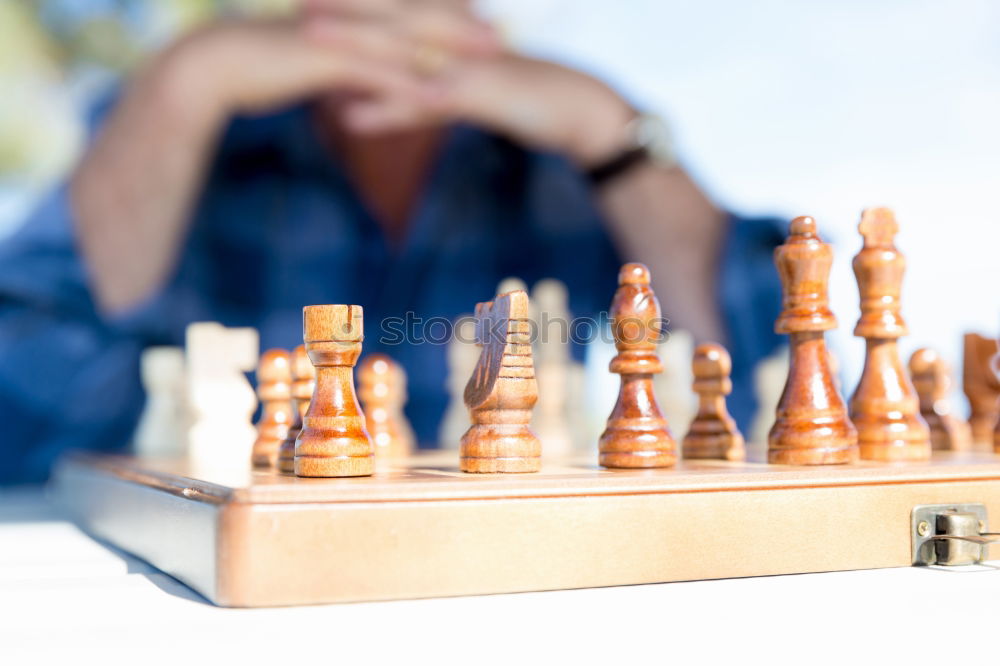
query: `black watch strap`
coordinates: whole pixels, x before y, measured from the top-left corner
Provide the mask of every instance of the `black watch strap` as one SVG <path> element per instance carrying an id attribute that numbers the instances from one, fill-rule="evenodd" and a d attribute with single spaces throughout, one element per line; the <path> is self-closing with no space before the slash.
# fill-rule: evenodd
<path id="1" fill-rule="evenodd" d="M 592 186 L 599 187 L 615 179 L 637 165 L 647 161 L 650 156 L 648 149 L 643 145 L 629 148 L 608 160 L 586 170 L 584 174 Z"/>

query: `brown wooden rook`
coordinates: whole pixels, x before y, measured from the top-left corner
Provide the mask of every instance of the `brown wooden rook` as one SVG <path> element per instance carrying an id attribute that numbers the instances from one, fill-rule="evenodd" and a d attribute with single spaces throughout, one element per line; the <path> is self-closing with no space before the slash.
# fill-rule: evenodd
<path id="1" fill-rule="evenodd" d="M 612 329 L 618 353 L 610 364 L 610 372 L 621 375 L 621 383 L 618 398 L 599 442 L 599 461 L 602 466 L 613 468 L 648 468 L 669 467 L 677 463 L 676 445 L 657 403 L 653 388 L 653 375 L 662 372 L 663 366 L 656 353 L 657 342 L 663 325 L 659 303 L 650 286 L 650 272 L 644 264 L 630 262 L 621 268 L 618 280 L 619 286 L 614 296 L 610 311 Z"/>
<path id="2" fill-rule="evenodd" d="M 353 370 L 361 352 L 363 339 L 363 311 L 359 305 L 317 305 L 305 307 L 303 313 L 305 347 L 317 373 L 315 390 L 295 445 L 294 470 L 296 475 L 308 477 L 343 477 L 371 475 L 374 471 L 374 450 L 354 389 Z"/>
<path id="3" fill-rule="evenodd" d="M 768 461 L 775 464 L 815 465 L 848 463 L 858 459 L 857 432 L 848 417 L 846 405 L 835 385 L 825 340 L 825 331 L 835 328 L 837 323 L 828 303 L 828 281 L 833 257 L 832 248 L 820 240 L 813 217 L 799 217 L 791 222 L 789 236 L 784 244 L 775 250 L 775 261 L 783 287 L 783 310 L 775 324 L 776 333 L 790 335 L 790 362 L 788 378 L 776 411 L 776 419 L 769 433 Z"/>

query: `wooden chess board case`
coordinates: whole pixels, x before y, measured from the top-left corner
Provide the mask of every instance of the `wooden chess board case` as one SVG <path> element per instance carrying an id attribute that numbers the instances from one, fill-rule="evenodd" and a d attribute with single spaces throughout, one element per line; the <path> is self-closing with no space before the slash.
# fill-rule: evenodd
<path id="1" fill-rule="evenodd" d="M 717 461 L 684 461 L 672 470 L 603 470 L 591 462 L 545 464 L 540 474 L 472 475 L 458 472 L 456 452 L 419 456 L 367 478 L 311 479 L 237 470 L 224 473 L 192 470 L 186 462 L 77 455 L 61 461 L 53 480 L 53 490 L 84 528 L 174 576 L 219 605 L 249 607 L 499 593 L 902 566 L 911 565 L 911 510 L 921 504 L 982 503 L 989 514 L 1000 515 L 1000 457 L 987 454 L 936 454 L 932 462 L 898 465 L 871 463 L 811 468 Z"/>

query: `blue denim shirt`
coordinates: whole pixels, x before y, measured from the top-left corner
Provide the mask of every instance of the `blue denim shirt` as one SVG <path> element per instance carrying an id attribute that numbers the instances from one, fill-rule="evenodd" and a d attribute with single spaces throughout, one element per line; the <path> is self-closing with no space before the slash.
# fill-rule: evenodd
<path id="1" fill-rule="evenodd" d="M 380 324 L 386 317 L 454 318 L 472 311 L 476 302 L 490 299 L 500 279 L 517 275 L 530 284 L 551 276 L 567 283 L 573 316 L 594 316 L 608 308 L 623 257 L 618 257 L 586 184 L 567 162 L 555 156 L 526 151 L 500 138 L 469 127 L 452 128 L 434 166 L 405 242 L 391 247 L 335 161 L 319 143 L 307 107 L 299 107 L 269 117 L 234 120 L 221 142 L 174 274 L 161 291 L 123 317 L 103 318 L 96 310 L 74 235 L 74 219 L 65 186 L 55 191 L 18 232 L 0 245 L 0 484 L 43 479 L 56 456 L 70 448 L 116 451 L 127 444 L 145 401 L 138 374 L 141 350 L 149 345 L 183 345 L 186 324 L 210 319 L 231 326 L 256 326 L 263 346 L 290 348 L 301 342 L 301 308 L 308 304 L 349 303 L 365 307 L 365 352 L 387 352 L 406 368 L 409 384 L 408 413 L 422 446 L 434 446 L 438 424 L 447 403 L 445 345 L 405 343 L 387 346 Z M 776 220 L 732 218 L 721 263 L 720 297 L 734 362 L 731 412 L 746 427 L 753 412 L 752 367 L 779 342 L 772 326 L 780 305 L 780 290 L 770 254 L 784 236 Z"/>

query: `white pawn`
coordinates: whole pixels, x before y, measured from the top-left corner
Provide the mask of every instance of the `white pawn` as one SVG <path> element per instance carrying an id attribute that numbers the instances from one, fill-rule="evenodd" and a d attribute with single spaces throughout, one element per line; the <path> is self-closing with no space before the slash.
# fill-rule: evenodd
<path id="1" fill-rule="evenodd" d="M 448 344 L 447 355 L 448 373 L 446 379 L 446 386 L 449 396 L 449 403 L 439 429 L 439 448 L 448 449 L 458 449 L 461 438 L 471 425 L 469 411 L 464 402 L 464 389 L 475 369 L 482 351 L 475 343 L 475 319 L 470 315 L 456 320 L 452 338 Z"/>
<path id="2" fill-rule="evenodd" d="M 528 288 L 525 282 L 520 278 L 512 276 L 501 280 L 496 289 L 496 295 L 507 293 L 520 290 L 527 292 Z"/>
<path id="3" fill-rule="evenodd" d="M 185 372 L 184 351 L 180 347 L 157 346 L 147 348 L 142 352 L 140 364 L 141 379 L 146 395 L 146 400 L 143 412 L 133 437 L 133 449 L 135 454 L 141 457 L 176 457 L 186 453 L 189 422 Z"/>
<path id="4" fill-rule="evenodd" d="M 251 328 L 226 328 L 217 323 L 192 323 L 187 330 L 188 390 L 193 419 L 189 434 L 189 457 L 196 470 L 219 472 L 248 469 L 253 445 L 257 435 L 251 420 L 257 404 L 257 397 L 245 374 L 255 368 L 259 354 L 259 341 L 257 331 Z"/>
<path id="5" fill-rule="evenodd" d="M 757 363 L 754 372 L 754 386 L 757 408 L 753 418 L 748 440 L 746 443 L 748 460 L 766 460 L 768 435 L 775 420 L 775 415 L 789 372 L 789 348 L 784 344 L 769 356 Z"/>
<path id="6" fill-rule="evenodd" d="M 538 390 L 538 398 L 533 416 L 532 428 L 542 442 L 544 456 L 555 458 L 567 457 L 573 451 L 574 435 L 570 427 L 571 419 L 570 414 L 571 378 L 578 378 L 583 368 L 573 368 L 576 364 L 572 361 L 569 340 L 571 317 L 568 306 L 568 293 L 564 282 L 552 279 L 538 281 L 531 293 L 531 301 L 534 306 L 535 327 L 536 335 L 534 355 Z"/>
<path id="7" fill-rule="evenodd" d="M 658 346 L 657 353 L 663 365 L 663 372 L 653 377 L 654 390 L 662 412 L 668 424 L 677 431 L 684 432 L 685 427 L 692 422 L 697 412 L 698 397 L 691 389 L 694 377 L 692 369 L 691 360 L 694 354 L 695 344 L 693 336 L 686 330 L 672 331 Z"/>

